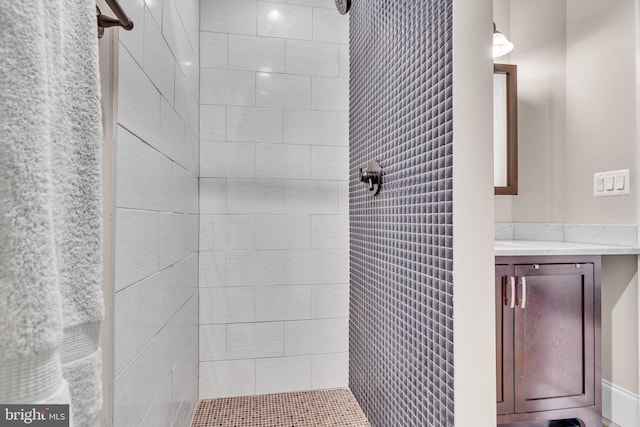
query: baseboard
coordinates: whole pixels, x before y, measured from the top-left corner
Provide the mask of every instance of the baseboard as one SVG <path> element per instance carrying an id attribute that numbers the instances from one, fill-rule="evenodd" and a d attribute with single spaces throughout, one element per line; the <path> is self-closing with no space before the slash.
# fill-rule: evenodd
<path id="1" fill-rule="evenodd" d="M 640 396 L 630 392 L 603 379 L 602 384 L 602 404 L 603 417 L 621 426 L 640 426 Z"/>

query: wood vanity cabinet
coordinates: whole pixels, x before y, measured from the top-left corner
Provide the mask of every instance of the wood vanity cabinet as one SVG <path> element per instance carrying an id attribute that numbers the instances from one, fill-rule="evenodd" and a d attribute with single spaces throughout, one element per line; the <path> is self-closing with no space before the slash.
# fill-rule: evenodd
<path id="1" fill-rule="evenodd" d="M 498 426 L 518 423 L 517 426 L 554 426 L 571 425 L 556 420 L 578 419 L 586 427 L 602 427 L 601 421 L 600 256 L 529 256 L 525 257 L 496 257 L 496 277 L 497 397 Z"/>

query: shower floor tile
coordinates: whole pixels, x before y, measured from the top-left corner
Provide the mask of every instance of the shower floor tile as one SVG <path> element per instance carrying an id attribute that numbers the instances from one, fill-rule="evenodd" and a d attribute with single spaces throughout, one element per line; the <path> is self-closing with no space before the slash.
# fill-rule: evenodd
<path id="1" fill-rule="evenodd" d="M 351 392 L 347 388 L 315 391 L 287 393 L 217 399 L 200 401 L 196 410 L 191 427 L 327 427 L 331 426 L 350 427 L 371 427 Z"/>

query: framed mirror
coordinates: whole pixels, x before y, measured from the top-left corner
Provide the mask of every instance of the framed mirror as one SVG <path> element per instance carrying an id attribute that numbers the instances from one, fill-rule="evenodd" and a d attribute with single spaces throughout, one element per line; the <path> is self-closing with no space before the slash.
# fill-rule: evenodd
<path id="1" fill-rule="evenodd" d="M 518 168 L 517 145 L 517 66 L 508 64 L 494 64 L 494 195 L 518 195 Z"/>

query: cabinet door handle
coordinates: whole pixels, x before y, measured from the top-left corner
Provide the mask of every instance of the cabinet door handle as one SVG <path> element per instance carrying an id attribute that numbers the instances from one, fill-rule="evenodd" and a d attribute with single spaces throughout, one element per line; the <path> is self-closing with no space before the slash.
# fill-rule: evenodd
<path id="1" fill-rule="evenodd" d="M 515 307 L 516 293 L 516 280 L 514 276 L 510 276 L 511 292 L 511 297 L 510 308 L 514 309 Z"/>
<path id="2" fill-rule="evenodd" d="M 521 308 L 525 310 L 526 304 L 527 289 L 526 284 L 526 277 L 522 277 L 521 282 L 522 280 L 522 301 Z"/>

